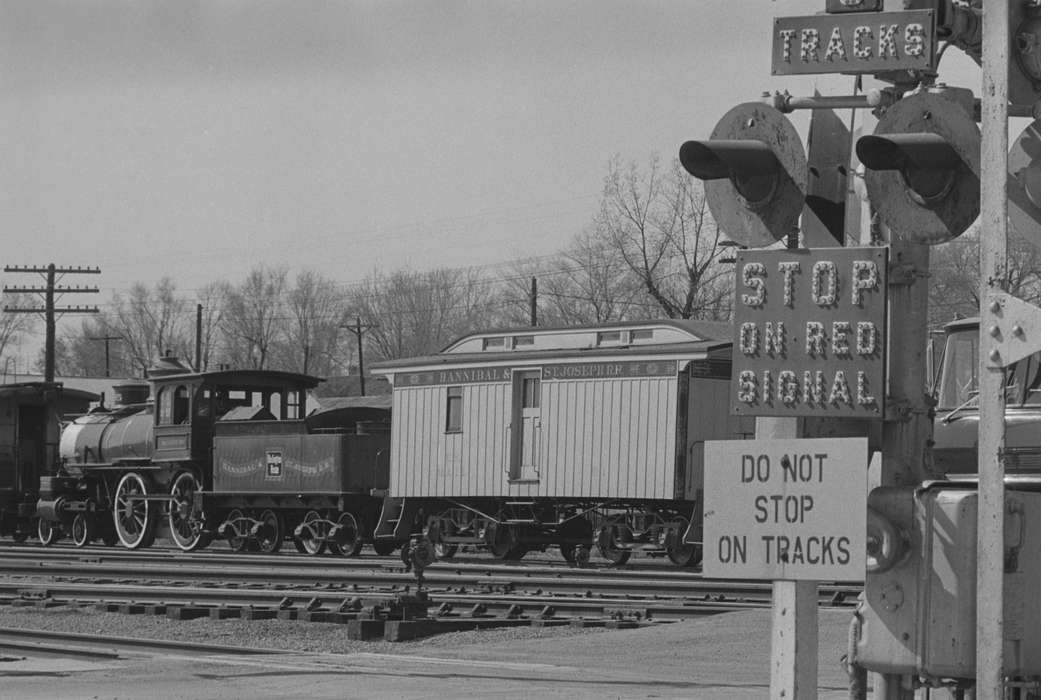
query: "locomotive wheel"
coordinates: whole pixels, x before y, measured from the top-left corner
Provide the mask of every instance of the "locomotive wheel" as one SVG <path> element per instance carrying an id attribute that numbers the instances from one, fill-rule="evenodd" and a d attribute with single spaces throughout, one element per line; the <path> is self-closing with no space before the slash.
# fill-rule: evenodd
<path id="1" fill-rule="evenodd" d="M 305 537 L 295 540 L 298 542 L 297 547 L 299 551 L 314 556 L 323 554 L 326 550 L 327 546 L 324 539 L 316 539 L 313 537 Z M 323 528 L 321 524 L 322 517 L 317 511 L 311 510 L 304 515 L 303 523 L 309 525 L 313 533 L 320 537 L 324 535 Z"/>
<path id="2" fill-rule="evenodd" d="M 147 548 L 154 542 L 157 520 L 154 505 L 141 497 L 148 496 L 146 483 L 142 476 L 134 472 L 129 472 L 120 479 L 115 492 L 113 517 L 116 531 L 123 546 L 129 549 Z"/>
<path id="3" fill-rule="evenodd" d="M 697 544 L 690 544 L 683 542 L 684 535 L 689 525 L 689 521 L 681 515 L 677 520 L 679 524 L 677 530 L 668 537 L 666 549 L 668 557 L 673 564 L 680 567 L 690 567 L 700 565 L 702 557 L 702 546 Z"/>
<path id="4" fill-rule="evenodd" d="M 350 557 L 357 556 L 361 550 L 363 545 L 360 527 L 356 518 L 350 512 L 343 512 L 337 522 L 342 527 L 336 541 L 328 542 L 329 549 L 332 553 Z"/>
<path id="5" fill-rule="evenodd" d="M 59 538 L 60 531 L 55 524 L 41 517 L 38 519 L 37 528 L 37 532 L 40 543 L 45 547 L 54 544 Z"/>
<path id="6" fill-rule="evenodd" d="M 241 552 L 245 550 L 248 542 L 246 537 L 238 535 L 238 521 L 244 518 L 243 512 L 238 509 L 234 509 L 228 515 L 225 522 L 229 523 L 232 527 L 227 531 L 235 533 L 227 536 L 227 540 L 232 551 L 237 552 Z"/>
<path id="7" fill-rule="evenodd" d="M 96 528 L 93 516 L 89 515 L 85 512 L 81 512 L 76 514 L 72 522 L 71 529 L 71 536 L 73 544 L 77 547 L 83 547 L 89 544 L 95 537 L 95 532 Z"/>
<path id="8" fill-rule="evenodd" d="M 373 538 L 372 546 L 375 553 L 380 556 L 387 556 L 393 553 L 398 546 L 397 542 L 389 538 Z"/>
<path id="9" fill-rule="evenodd" d="M 201 514 L 194 509 L 194 494 L 202 489 L 195 475 L 190 472 L 183 472 L 176 477 L 171 487 L 168 522 L 171 537 L 178 548 L 188 552 L 203 548 L 206 544 L 202 530 L 202 523 Z"/>
<path id="10" fill-rule="evenodd" d="M 619 547 L 619 541 L 631 540 L 631 532 L 627 524 L 621 520 L 609 522 L 602 527 L 597 538 L 597 547 L 602 557 L 614 565 L 621 565 L 627 563 L 631 556 L 631 551 Z"/>
<path id="11" fill-rule="evenodd" d="M 283 520 L 279 514 L 270 508 L 260 512 L 259 519 L 262 525 L 258 535 L 258 543 L 259 551 L 266 554 L 272 554 L 280 551 L 285 535 L 285 530 Z"/>

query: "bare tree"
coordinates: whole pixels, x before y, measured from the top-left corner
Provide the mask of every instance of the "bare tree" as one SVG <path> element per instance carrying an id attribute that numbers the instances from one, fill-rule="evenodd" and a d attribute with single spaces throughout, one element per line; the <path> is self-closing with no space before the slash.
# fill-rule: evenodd
<path id="1" fill-rule="evenodd" d="M 478 270 L 441 268 L 425 272 L 399 270 L 387 276 L 376 270 L 352 296 L 352 305 L 361 318 L 373 325 L 365 335 L 367 350 L 371 350 L 373 359 L 391 359 L 437 352 L 449 342 L 476 327 L 487 326 L 501 307 L 501 303 L 490 281 L 482 278 Z"/>
<path id="2" fill-rule="evenodd" d="M 39 316 L 29 313 L 0 313 L 0 364 L 10 356 L 10 351 L 21 344 L 25 337 L 33 332 L 39 322 Z M 4 305 L 13 308 L 29 308 L 36 305 L 35 298 L 31 295 L 8 292 L 4 294 Z"/>
<path id="3" fill-rule="evenodd" d="M 171 352 L 183 358 L 191 358 L 193 346 L 188 301 L 176 295 L 176 285 L 170 277 L 163 277 L 152 289 L 141 283 L 134 283 L 127 294 L 114 293 L 111 313 L 106 315 L 103 327 L 122 338 L 124 350 L 143 375 L 156 358 Z"/>
<path id="4" fill-rule="evenodd" d="M 530 300 L 531 278 L 537 279 L 537 321 L 539 326 L 559 326 L 600 323 L 647 315 L 642 286 L 615 248 L 587 229 L 576 236 L 560 254 L 548 260 L 540 259 L 521 261 L 514 266 L 514 273 L 505 283 L 505 296 L 508 304 L 506 319 L 508 325 L 524 325 L 530 322 Z"/>
<path id="5" fill-rule="evenodd" d="M 304 270 L 297 275 L 294 284 L 287 293 L 285 334 L 277 349 L 277 365 L 296 371 L 327 376 L 331 374 L 338 363 L 341 340 L 346 332 L 342 327 L 346 311 L 345 294 L 337 284 L 312 270 Z"/>
<path id="6" fill-rule="evenodd" d="M 647 294 L 667 317 L 721 319 L 729 316 L 733 269 L 720 262 L 721 230 L 711 218 L 700 182 L 686 174 L 676 161 L 665 168 L 657 156 L 651 156 L 645 172 L 632 162 L 624 163 L 617 156 L 610 161 L 604 183 L 599 211 L 594 218 L 594 234 L 617 250 L 627 267 L 637 276 Z"/>
<path id="7" fill-rule="evenodd" d="M 283 330 L 286 317 L 282 302 L 286 287 L 288 271 L 287 266 L 271 267 L 260 265 L 251 270 L 242 284 L 231 289 L 228 294 L 224 324 L 226 344 L 225 353 L 232 365 L 257 369 L 268 368 L 272 347 Z"/>
<path id="8" fill-rule="evenodd" d="M 202 307 L 200 344 L 201 348 L 200 367 L 195 368 L 199 371 L 205 371 L 209 368 L 215 356 L 220 350 L 222 338 L 222 329 L 228 297 L 231 289 L 230 285 L 224 281 L 210 282 L 197 291 L 196 302 Z"/>
<path id="9" fill-rule="evenodd" d="M 979 314 L 979 231 L 977 227 L 950 242 L 932 247 L 931 253 L 929 291 L 929 312 L 930 326 L 936 328 L 952 320 L 975 316 Z M 1041 250 L 1010 230 L 1009 241 L 1008 269 L 1009 293 L 1026 301 L 1036 304 L 1041 303 Z"/>

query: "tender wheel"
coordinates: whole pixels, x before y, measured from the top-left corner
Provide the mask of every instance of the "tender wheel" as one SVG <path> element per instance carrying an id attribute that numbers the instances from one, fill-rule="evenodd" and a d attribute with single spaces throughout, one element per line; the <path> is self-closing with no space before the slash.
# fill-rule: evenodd
<path id="1" fill-rule="evenodd" d="M 194 494 L 202 489 L 195 475 L 190 472 L 183 472 L 177 476 L 171 487 L 168 523 L 171 537 L 178 548 L 184 551 L 193 551 L 205 547 L 207 543 L 203 534 L 202 513 L 194 509 Z"/>
<path id="2" fill-rule="evenodd" d="M 94 517 L 84 512 L 78 512 L 73 520 L 71 527 L 71 535 L 73 544 L 77 547 L 83 547 L 88 545 L 95 537 L 95 526 Z"/>
<path id="3" fill-rule="evenodd" d="M 620 547 L 618 543 L 631 540 L 631 532 L 628 526 L 623 521 L 608 522 L 601 528 L 597 540 L 597 547 L 602 557 L 613 564 L 618 565 L 624 564 L 630 559 L 631 551 Z"/>
<path id="4" fill-rule="evenodd" d="M 272 509 L 266 509 L 260 513 L 259 519 L 261 527 L 258 533 L 258 547 L 260 552 L 267 554 L 277 553 L 281 548 L 285 535 L 284 522 L 280 515 Z"/>
<path id="5" fill-rule="evenodd" d="M 340 515 L 337 523 L 341 528 L 334 541 L 329 542 L 329 549 L 332 553 L 350 557 L 357 556 L 363 547 L 361 528 L 356 518 L 350 512 L 345 512 Z"/>
<path id="6" fill-rule="evenodd" d="M 131 472 L 123 476 L 117 486 L 115 494 L 114 521 L 116 531 L 123 546 L 129 549 L 136 549 L 150 546 L 154 542 L 157 521 L 155 506 L 143 498 L 149 494 L 144 478 L 137 473 Z"/>
<path id="7" fill-rule="evenodd" d="M 305 536 L 297 539 L 298 544 L 297 547 L 299 551 L 313 556 L 320 555 L 326 551 L 327 545 L 324 539 L 325 529 L 322 523 L 323 518 L 317 511 L 311 510 L 306 513 L 303 520 L 305 527 Z M 311 533 L 306 533 L 309 528 Z"/>
<path id="8" fill-rule="evenodd" d="M 378 538 L 373 540 L 372 546 L 375 553 L 380 556 L 387 556 L 392 554 L 398 546 L 398 543 L 389 538 Z"/>
<path id="9" fill-rule="evenodd" d="M 44 546 L 49 546 L 55 543 L 59 538 L 60 531 L 54 523 L 43 518 L 39 518 L 37 524 L 37 532 L 40 543 Z"/>
<path id="10" fill-rule="evenodd" d="M 688 567 L 700 565 L 702 557 L 702 546 L 698 544 L 689 544 L 684 542 L 683 538 L 689 525 L 689 521 L 682 516 L 678 518 L 678 526 L 676 531 L 669 533 L 666 544 L 667 556 L 674 565 L 681 567 Z"/>
<path id="11" fill-rule="evenodd" d="M 248 542 L 248 537 L 239 534 L 243 525 L 244 513 L 238 509 L 233 509 L 227 516 L 225 521 L 228 525 L 226 538 L 232 551 L 237 552 L 241 552 L 245 550 Z"/>

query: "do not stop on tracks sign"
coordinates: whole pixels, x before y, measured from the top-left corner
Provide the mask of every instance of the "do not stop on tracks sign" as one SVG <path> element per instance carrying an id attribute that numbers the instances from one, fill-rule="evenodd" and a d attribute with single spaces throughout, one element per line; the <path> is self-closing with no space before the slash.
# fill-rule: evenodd
<path id="1" fill-rule="evenodd" d="M 868 464 L 867 438 L 706 441 L 705 452 L 704 574 L 709 577 L 778 580 L 861 580 L 864 576 L 866 536 L 866 480 Z"/>

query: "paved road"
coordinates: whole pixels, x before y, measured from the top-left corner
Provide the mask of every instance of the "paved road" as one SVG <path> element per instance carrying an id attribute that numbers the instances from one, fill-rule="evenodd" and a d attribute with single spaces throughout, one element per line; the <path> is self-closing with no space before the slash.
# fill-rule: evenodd
<path id="1" fill-rule="evenodd" d="M 569 698 L 696 698 L 757 699 L 769 697 L 769 612 L 751 611 L 635 630 L 614 631 L 542 640 L 533 639 L 451 649 L 425 649 L 397 654 L 301 655 L 193 658 L 128 654 L 115 659 L 32 659 L 0 662 L 0 698 L 149 698 L 249 699 L 286 698 L 386 698 L 450 700 L 456 698 Z M 849 612 L 827 611 L 821 614 L 819 698 L 830 700 L 849 697 L 839 659 L 844 651 Z"/>

